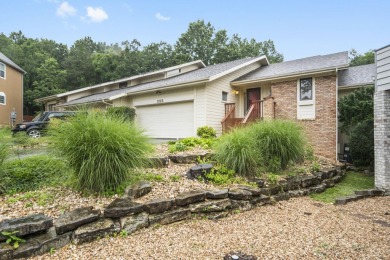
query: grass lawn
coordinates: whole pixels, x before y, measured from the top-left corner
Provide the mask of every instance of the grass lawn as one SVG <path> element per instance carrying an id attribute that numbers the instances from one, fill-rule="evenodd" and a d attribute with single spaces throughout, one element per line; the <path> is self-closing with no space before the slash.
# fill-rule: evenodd
<path id="1" fill-rule="evenodd" d="M 327 203 L 334 203 L 336 198 L 351 195 L 353 195 L 355 190 L 358 190 L 374 188 L 374 176 L 367 176 L 362 173 L 354 172 L 347 172 L 346 176 L 342 181 L 331 188 L 326 189 L 323 193 L 315 194 L 310 195 L 311 198 L 315 200 L 320 201 Z"/>

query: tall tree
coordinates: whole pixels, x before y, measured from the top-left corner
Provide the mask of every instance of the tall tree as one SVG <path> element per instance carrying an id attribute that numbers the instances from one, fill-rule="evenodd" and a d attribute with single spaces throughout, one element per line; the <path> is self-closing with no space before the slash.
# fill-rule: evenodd
<path id="1" fill-rule="evenodd" d="M 175 65 L 173 58 L 174 54 L 172 46 L 165 42 L 158 43 L 152 43 L 144 47 L 141 53 L 141 62 L 142 72 L 154 71 L 159 69 L 164 68 Z"/>
<path id="2" fill-rule="evenodd" d="M 349 54 L 350 54 L 350 66 L 355 66 L 362 65 L 371 64 L 375 62 L 375 55 L 374 51 L 371 50 L 362 55 L 358 53 L 355 49 L 352 49 Z"/>

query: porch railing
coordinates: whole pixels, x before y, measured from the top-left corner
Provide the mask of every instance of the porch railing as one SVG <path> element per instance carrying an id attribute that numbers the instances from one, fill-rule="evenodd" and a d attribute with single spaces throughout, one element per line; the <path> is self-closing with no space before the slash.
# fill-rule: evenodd
<path id="1" fill-rule="evenodd" d="M 245 116 L 242 122 L 242 124 L 246 124 L 247 123 L 252 122 L 263 117 L 263 101 L 259 100 L 255 100 L 257 101 L 252 101 L 252 103 Z"/>

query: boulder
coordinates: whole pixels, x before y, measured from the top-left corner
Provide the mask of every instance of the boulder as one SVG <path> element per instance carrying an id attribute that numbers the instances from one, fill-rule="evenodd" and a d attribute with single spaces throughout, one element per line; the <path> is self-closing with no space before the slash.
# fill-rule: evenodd
<path id="1" fill-rule="evenodd" d="M 312 174 L 318 178 L 323 181 L 324 180 L 329 178 L 328 172 L 324 171 L 320 171 L 318 172 L 314 172 L 316 173 Z"/>
<path id="2" fill-rule="evenodd" d="M 183 206 L 197 202 L 204 201 L 206 197 L 206 191 L 202 190 L 193 190 L 195 191 L 191 191 L 178 194 L 175 199 L 175 204 L 179 206 Z"/>
<path id="3" fill-rule="evenodd" d="M 137 214 L 126 217 L 121 218 L 120 220 L 121 228 L 127 232 L 127 234 L 130 234 L 142 228 L 148 227 L 149 225 L 149 216 L 146 212 L 142 212 Z"/>
<path id="4" fill-rule="evenodd" d="M 233 209 L 237 209 L 241 211 L 247 211 L 252 209 L 252 203 L 251 205 L 250 201 L 244 200 L 237 200 L 231 199 L 231 208 Z"/>
<path id="5" fill-rule="evenodd" d="M 171 160 L 167 157 L 153 157 L 148 159 L 150 160 L 152 166 L 157 168 L 164 167 L 168 166 L 170 161 Z"/>
<path id="6" fill-rule="evenodd" d="M 231 188 L 229 191 L 228 195 L 230 199 L 237 200 L 244 200 L 248 201 L 251 200 L 252 196 L 252 193 L 249 191 L 237 188 Z"/>
<path id="7" fill-rule="evenodd" d="M 250 192 L 252 196 L 260 196 L 261 194 L 261 190 L 259 188 L 247 185 L 237 185 L 236 187 L 242 190 L 248 191 Z"/>
<path id="8" fill-rule="evenodd" d="M 119 223 L 115 223 L 112 219 L 104 218 L 106 219 L 101 219 L 98 221 L 87 224 L 80 227 L 75 230 L 73 234 L 72 239 L 73 243 L 78 244 L 79 244 L 92 241 L 112 234 L 120 231 L 120 228 Z"/>
<path id="9" fill-rule="evenodd" d="M 282 190 L 282 187 L 279 185 L 269 185 L 268 187 L 262 188 L 260 190 L 261 194 L 268 196 L 274 195 L 278 193 Z"/>
<path id="10" fill-rule="evenodd" d="M 165 225 L 190 218 L 191 214 L 190 209 L 188 208 L 180 208 L 178 209 L 166 212 L 161 214 L 149 215 L 149 224 L 151 225 L 156 224 L 156 223 Z"/>
<path id="11" fill-rule="evenodd" d="M 16 259 L 13 257 L 13 253 L 14 251 L 12 247 L 4 242 L 5 243 L 0 243 L 0 260 L 7 260 Z"/>
<path id="12" fill-rule="evenodd" d="M 128 186 L 125 190 L 124 195 L 124 197 L 133 198 L 135 199 L 143 196 L 147 194 L 152 191 L 152 186 L 150 182 L 146 181 L 141 181 L 133 185 Z"/>
<path id="13" fill-rule="evenodd" d="M 193 213 L 201 213 L 218 212 L 223 211 L 229 208 L 231 205 L 230 199 L 226 198 L 227 199 L 217 200 L 207 201 L 194 204 L 191 204 L 190 207 L 190 211 Z"/>
<path id="14" fill-rule="evenodd" d="M 205 174 L 206 173 L 210 172 L 213 166 L 212 164 L 199 164 L 190 168 L 189 172 L 188 173 L 188 178 L 194 180 L 194 179 L 196 180 L 200 178 L 201 178 L 205 181 L 207 181 Z"/>
<path id="15" fill-rule="evenodd" d="M 171 209 L 174 204 L 174 200 L 172 199 L 154 199 L 156 200 L 152 200 L 144 204 L 144 210 L 149 213 L 151 214 L 155 214 L 164 212 L 170 209 Z"/>
<path id="16" fill-rule="evenodd" d="M 133 213 L 134 214 L 139 213 L 143 211 L 143 204 L 135 202 L 128 198 L 119 198 L 117 199 L 116 199 L 107 206 L 104 211 L 104 215 L 105 217 L 114 218 L 119 218 Z"/>
<path id="17" fill-rule="evenodd" d="M 303 188 L 306 188 L 312 186 L 317 185 L 321 183 L 321 179 L 316 176 L 303 176 L 298 178 L 300 180 L 302 189 Z"/>
<path id="18" fill-rule="evenodd" d="M 223 199 L 228 197 L 228 189 L 213 189 L 211 190 L 206 190 L 206 198 L 209 199 Z"/>
<path id="19" fill-rule="evenodd" d="M 210 155 L 209 153 L 202 153 L 204 154 L 192 155 L 169 155 L 169 159 L 173 162 L 176 163 L 185 164 L 196 163 L 198 158 L 202 160 L 203 159 Z"/>
<path id="20" fill-rule="evenodd" d="M 87 207 L 79 208 L 69 212 L 67 212 L 61 215 L 58 219 L 54 220 L 54 224 L 57 234 L 62 234 L 74 230 L 80 226 L 97 220 L 99 218 L 100 214 L 100 210 L 93 210 L 93 209 L 92 205 L 91 207 Z"/>
<path id="21" fill-rule="evenodd" d="M 308 188 L 310 193 L 320 193 L 324 191 L 325 191 L 326 187 L 326 184 L 319 184 L 321 185 L 312 186 Z"/>
<path id="22" fill-rule="evenodd" d="M 17 231 L 16 235 L 19 237 L 38 232 L 44 231 L 48 229 L 53 226 L 53 221 L 51 218 L 44 215 L 40 213 L 41 214 L 37 214 L 19 218 L 6 220 L 0 222 L 0 241 L 5 241 L 6 237 L 1 235 L 1 232 L 6 231 L 10 232 Z"/>
<path id="23" fill-rule="evenodd" d="M 252 197 L 251 202 L 250 200 L 251 204 L 252 204 L 256 206 L 261 206 L 270 202 L 270 197 L 265 195 L 259 195 L 261 196 Z"/>
<path id="24" fill-rule="evenodd" d="M 273 195 L 274 200 L 277 201 L 289 200 L 290 197 L 288 193 L 286 192 L 282 193 L 280 193 L 276 195 Z"/>

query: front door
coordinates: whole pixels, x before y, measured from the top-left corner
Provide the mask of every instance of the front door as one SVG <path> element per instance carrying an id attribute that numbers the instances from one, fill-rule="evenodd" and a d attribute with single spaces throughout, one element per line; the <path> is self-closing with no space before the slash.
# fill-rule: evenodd
<path id="1" fill-rule="evenodd" d="M 261 98 L 260 92 L 260 88 L 250 88 L 252 89 L 247 89 L 246 111 L 246 113 L 254 101 L 259 101 Z"/>

